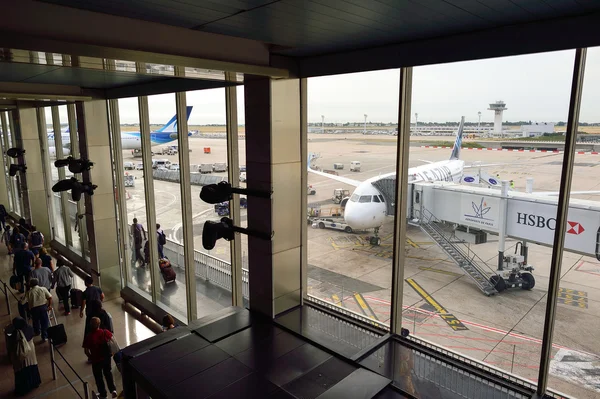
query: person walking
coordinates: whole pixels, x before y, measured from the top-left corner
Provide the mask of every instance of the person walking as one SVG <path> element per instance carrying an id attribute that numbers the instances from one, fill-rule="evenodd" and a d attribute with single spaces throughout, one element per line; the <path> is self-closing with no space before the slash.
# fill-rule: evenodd
<path id="1" fill-rule="evenodd" d="M 141 263 L 139 264 L 143 266 L 145 263 L 144 257 L 142 253 L 143 243 L 147 240 L 147 236 L 145 230 L 141 224 L 139 224 L 137 218 L 134 218 L 131 227 L 131 234 L 133 238 L 134 249 L 135 253 L 135 261 Z"/>
<path id="2" fill-rule="evenodd" d="M 0 204 L 0 224 L 3 230 L 6 226 L 6 218 L 8 215 L 8 213 L 4 205 L 2 204 Z"/>
<path id="3" fill-rule="evenodd" d="M 159 259 L 163 259 L 164 257 L 163 248 L 166 243 L 166 236 L 164 232 L 161 228 L 160 224 L 156 223 L 157 242 L 159 258 Z"/>
<path id="4" fill-rule="evenodd" d="M 47 252 L 46 248 L 42 247 L 40 250 L 38 257 L 42 260 L 42 266 L 47 268 L 54 272 L 54 268 L 53 261 L 52 257 Z"/>
<path id="5" fill-rule="evenodd" d="M 11 243 L 11 232 L 10 225 L 7 224 L 4 228 L 3 232 L 2 233 L 2 237 L 0 241 L 3 241 L 7 247 L 8 255 L 12 255 L 13 253 Z"/>
<path id="6" fill-rule="evenodd" d="M 87 276 L 84 281 L 87 288 L 83 293 L 82 298 L 82 302 L 80 310 L 80 318 L 83 318 L 84 310 L 86 315 L 90 314 L 89 313 L 89 309 L 86 309 L 86 303 L 89 303 L 95 300 L 102 302 L 105 296 L 102 291 L 99 287 L 93 285 L 93 279 L 91 276 Z"/>
<path id="7" fill-rule="evenodd" d="M 25 285 L 29 280 L 30 276 L 29 276 L 35 261 L 35 255 L 30 251 L 29 251 L 27 243 L 23 243 L 23 247 L 19 247 L 20 249 L 16 250 L 13 261 L 13 274 L 18 276 L 21 286 L 19 292 L 23 293 L 25 289 Z"/>
<path id="8" fill-rule="evenodd" d="M 90 323 L 92 318 L 96 317 L 100 319 L 100 328 L 110 331 L 112 333 L 114 333 L 113 325 L 112 321 L 112 317 L 104 308 L 103 310 L 102 302 L 98 300 L 94 300 L 89 302 L 88 307 L 88 314 L 86 318 L 86 324 L 84 333 L 84 337 L 88 335 L 91 331 Z"/>
<path id="9" fill-rule="evenodd" d="M 42 266 L 42 260 L 38 258 L 34 260 L 34 269 L 30 273 L 30 278 L 37 278 L 39 286 L 43 287 L 50 291 L 53 285 L 53 274 L 50 269 L 46 268 Z"/>
<path id="10" fill-rule="evenodd" d="M 108 330 L 100 328 L 101 322 L 98 317 L 92 317 L 90 324 L 90 333 L 84 338 L 83 347 L 90 360 L 91 360 L 93 373 L 100 398 L 107 398 L 107 392 L 104 380 L 106 378 L 106 384 L 113 398 L 117 398 L 116 388 L 112 374 L 111 363 L 111 357 L 106 350 L 107 343 L 112 339 L 113 334 Z"/>
<path id="11" fill-rule="evenodd" d="M 57 268 L 54 272 L 54 280 L 56 283 L 56 289 L 59 300 L 63 301 L 65 316 L 70 314 L 70 308 L 69 295 L 71 288 L 74 274 L 70 268 L 64 265 L 64 263 L 58 260 L 57 264 Z"/>
<path id="12" fill-rule="evenodd" d="M 31 226 L 31 230 L 32 230 L 29 236 L 29 243 L 31 251 L 37 256 L 40 251 L 43 247 L 44 242 L 44 238 L 43 234 L 39 231 L 38 231 L 36 226 Z"/>
<path id="13" fill-rule="evenodd" d="M 18 225 L 13 228 L 12 234 L 10 238 L 10 243 L 14 253 L 17 250 L 21 249 L 26 242 L 26 240 L 25 236 L 21 233 L 21 229 Z"/>
<path id="14" fill-rule="evenodd" d="M 14 392 L 16 396 L 23 396 L 41 385 L 41 380 L 38 367 L 35 345 L 32 340 L 34 335 L 33 328 L 27 324 L 26 320 L 20 317 L 16 317 L 12 320 L 12 324 L 5 330 L 7 339 L 7 344 L 8 354 L 13 367 L 15 388 Z"/>
<path id="15" fill-rule="evenodd" d="M 49 321 L 48 312 L 52 307 L 52 296 L 46 288 L 39 286 L 37 279 L 33 278 L 29 281 L 30 288 L 25 297 L 28 303 L 33 322 L 33 326 L 35 335 L 41 334 L 42 340 L 41 342 L 45 342 L 48 337 L 48 333 Z"/>

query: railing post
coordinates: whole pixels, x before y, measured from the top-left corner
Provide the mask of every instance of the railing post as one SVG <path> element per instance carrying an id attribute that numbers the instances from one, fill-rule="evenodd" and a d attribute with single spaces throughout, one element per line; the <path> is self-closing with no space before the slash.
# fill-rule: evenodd
<path id="1" fill-rule="evenodd" d="M 56 380 L 56 370 L 55 361 L 54 346 L 52 342 L 52 339 L 49 339 L 50 346 L 50 350 L 51 360 L 52 370 L 53 380 Z"/>
<path id="2" fill-rule="evenodd" d="M 84 395 L 85 399 L 89 399 L 89 383 L 87 382 L 83 382 L 84 391 Z"/>
<path id="3" fill-rule="evenodd" d="M 11 310 L 9 298 L 8 293 L 8 288 L 5 282 L 3 282 L 4 290 L 7 306 L 8 315 L 11 316 Z"/>

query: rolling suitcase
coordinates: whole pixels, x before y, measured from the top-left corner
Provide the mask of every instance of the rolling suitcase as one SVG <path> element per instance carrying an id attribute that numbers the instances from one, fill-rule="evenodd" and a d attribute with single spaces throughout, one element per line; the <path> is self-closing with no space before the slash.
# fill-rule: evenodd
<path id="1" fill-rule="evenodd" d="M 74 310 L 80 307 L 82 303 L 83 293 L 81 290 L 74 288 L 70 290 L 71 306 Z"/>
<path id="2" fill-rule="evenodd" d="M 169 260 L 167 259 L 161 259 L 159 263 L 159 267 L 164 280 L 166 284 L 176 281 L 176 273 L 172 266 L 171 265 Z"/>

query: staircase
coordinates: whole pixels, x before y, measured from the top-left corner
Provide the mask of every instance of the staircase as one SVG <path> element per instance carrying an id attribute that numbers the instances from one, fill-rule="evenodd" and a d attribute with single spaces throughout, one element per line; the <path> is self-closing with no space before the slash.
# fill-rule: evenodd
<path id="1" fill-rule="evenodd" d="M 423 216 L 420 221 L 420 228 L 443 249 L 445 253 L 453 259 L 459 267 L 465 271 L 468 276 L 470 276 L 483 293 L 487 296 L 493 295 L 499 293 L 490 282 L 489 275 L 478 262 L 485 265 L 485 262 L 478 257 L 467 248 L 466 252 L 459 247 L 465 245 L 453 239 L 453 234 L 446 231 L 442 228 L 439 220 L 429 211 L 423 209 Z"/>

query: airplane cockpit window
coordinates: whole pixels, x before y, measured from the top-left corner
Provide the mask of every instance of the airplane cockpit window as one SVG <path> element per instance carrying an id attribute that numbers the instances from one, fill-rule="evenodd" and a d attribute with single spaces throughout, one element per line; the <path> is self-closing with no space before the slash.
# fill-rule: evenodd
<path id="1" fill-rule="evenodd" d="M 379 195 L 379 197 L 382 203 L 385 203 L 384 197 L 381 195 Z"/>
<path id="2" fill-rule="evenodd" d="M 357 194 L 353 194 L 350 199 L 350 201 L 355 202 L 357 202 L 359 197 Z"/>
<path id="3" fill-rule="evenodd" d="M 367 196 L 360 196 L 359 201 L 361 203 L 367 203 L 371 202 L 371 196 L 369 195 Z"/>
<path id="4" fill-rule="evenodd" d="M 373 202 L 380 203 L 380 200 L 378 196 L 376 195 L 374 195 L 373 198 Z"/>

